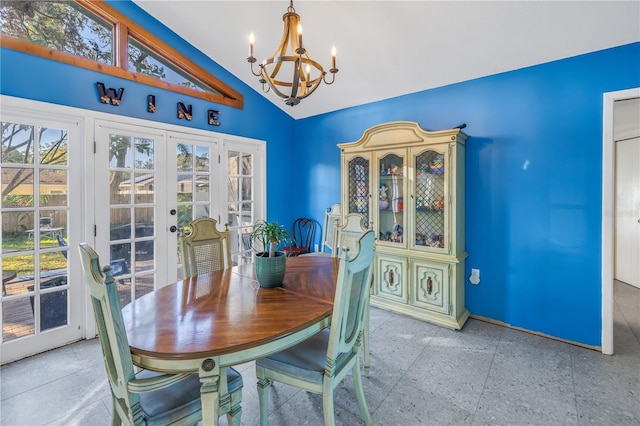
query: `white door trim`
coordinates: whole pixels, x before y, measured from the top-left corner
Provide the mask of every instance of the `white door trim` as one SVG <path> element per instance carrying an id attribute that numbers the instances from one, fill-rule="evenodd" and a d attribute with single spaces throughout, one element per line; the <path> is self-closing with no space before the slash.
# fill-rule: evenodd
<path id="1" fill-rule="evenodd" d="M 614 105 L 616 101 L 640 97 L 640 88 L 611 92 L 603 94 L 603 130 L 602 173 L 602 245 L 601 249 L 602 257 L 601 275 L 602 283 L 602 319 L 601 342 L 602 354 L 613 355 L 614 346 L 613 321 L 614 239 L 614 224 L 615 194 L 614 190 L 615 174 L 614 112 Z"/>

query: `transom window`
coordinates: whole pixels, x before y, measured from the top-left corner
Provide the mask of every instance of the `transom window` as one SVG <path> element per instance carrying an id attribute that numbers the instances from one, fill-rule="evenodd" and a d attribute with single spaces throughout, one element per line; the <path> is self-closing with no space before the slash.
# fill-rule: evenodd
<path id="1" fill-rule="evenodd" d="M 113 25 L 82 8 L 73 2 L 29 1 L 4 2 L 0 7 L 0 31 L 9 36 L 41 45 L 49 48 L 94 60 L 103 63 L 112 64 L 113 38 Z"/>
<path id="2" fill-rule="evenodd" d="M 0 3 L 0 46 L 48 58 L 138 82 L 226 105 L 243 108 L 243 96 L 171 47 L 102 1 L 75 0 L 71 1 L 12 1 Z"/>

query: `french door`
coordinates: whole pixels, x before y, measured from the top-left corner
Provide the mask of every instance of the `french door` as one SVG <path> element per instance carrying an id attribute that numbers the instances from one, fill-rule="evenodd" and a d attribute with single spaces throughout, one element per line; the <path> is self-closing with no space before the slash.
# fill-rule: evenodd
<path id="1" fill-rule="evenodd" d="M 176 168 L 170 168 L 169 179 L 175 182 L 175 190 L 167 195 L 169 200 L 170 230 L 173 225 L 178 229 L 176 234 L 189 232 L 189 222 L 200 217 L 210 217 L 216 219 L 220 230 L 228 226 L 230 232 L 232 259 L 232 264 L 240 264 L 253 261 L 249 236 L 257 219 L 264 218 L 265 191 L 264 182 L 264 146 L 255 142 L 245 142 L 237 139 L 212 136 L 200 136 L 172 132 L 168 134 L 169 139 L 168 148 L 170 153 L 174 153 L 177 160 Z M 176 256 L 177 260 L 177 276 L 168 275 L 170 282 L 184 278 L 179 251 Z M 174 252 L 178 249 L 174 239 L 170 238 L 168 252 Z"/>
<path id="2" fill-rule="evenodd" d="M 111 115 L 3 97 L 1 108 L 2 138 L 0 161 L 1 204 L 0 265 L 2 271 L 0 363 L 5 363 L 95 335 L 95 326 L 76 246 L 85 241 L 98 250 L 102 265 L 111 265 L 122 306 L 146 293 L 180 279 L 182 275 L 177 246 L 178 233 L 193 219 L 203 216 L 215 217 L 222 227 L 230 225 L 234 264 L 252 260 L 247 237 L 255 221 L 265 217 L 265 145 L 262 141 L 195 130 L 180 131 L 179 127 L 120 117 L 121 121 L 110 121 Z"/>
<path id="3" fill-rule="evenodd" d="M 165 132 L 126 124 L 97 121 L 95 127 L 95 219 L 94 232 L 97 249 L 103 264 L 109 263 L 116 282 L 120 302 L 122 306 L 151 291 L 166 277 L 168 259 L 166 246 L 168 222 L 166 192 L 168 188 L 167 175 L 165 168 L 167 163 L 166 140 Z"/>
<path id="4" fill-rule="evenodd" d="M 180 254 L 178 250 L 177 238 L 181 232 L 188 232 L 188 225 L 194 219 L 205 216 L 217 219 L 221 230 L 227 224 L 231 232 L 233 263 L 251 262 L 251 251 L 247 238 L 256 219 L 264 217 L 264 144 L 237 138 L 226 138 L 213 134 L 189 133 L 151 129 L 140 126 L 106 122 L 96 122 L 96 231 L 95 236 L 99 254 L 107 254 L 118 288 L 121 304 L 124 305 L 148 292 L 183 278 Z"/>
<path id="5" fill-rule="evenodd" d="M 43 113 L 2 111 L 1 183 L 2 187 L 2 199 L 0 213 L 2 219 L 1 246 L 2 291 L 0 309 L 2 328 L 1 363 L 11 361 L 77 340 L 82 337 L 82 292 L 78 259 L 69 249 L 80 241 L 82 217 L 81 191 L 83 151 L 80 120 L 62 117 L 43 118 Z"/>

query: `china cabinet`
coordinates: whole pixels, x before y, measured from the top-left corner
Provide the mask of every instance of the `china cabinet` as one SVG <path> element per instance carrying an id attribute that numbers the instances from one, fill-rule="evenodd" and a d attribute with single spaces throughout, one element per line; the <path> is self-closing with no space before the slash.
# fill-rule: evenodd
<path id="1" fill-rule="evenodd" d="M 391 122 L 369 128 L 358 141 L 337 145 L 341 150 L 343 216 L 352 213 L 362 213 L 368 225 L 377 235 L 372 305 L 402 313 L 454 329 L 460 329 L 469 316 L 464 299 L 464 262 L 467 255 L 464 245 L 464 163 L 466 135 L 458 128 L 441 131 L 425 131 L 414 122 Z"/>

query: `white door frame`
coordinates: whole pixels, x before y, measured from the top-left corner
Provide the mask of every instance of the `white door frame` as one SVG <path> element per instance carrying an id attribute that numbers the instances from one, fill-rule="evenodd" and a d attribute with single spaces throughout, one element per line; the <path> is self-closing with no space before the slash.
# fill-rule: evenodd
<path id="1" fill-rule="evenodd" d="M 613 323 L 613 296 L 614 262 L 615 191 L 615 153 L 614 130 L 614 105 L 616 101 L 640 97 L 640 88 L 635 88 L 603 94 L 603 116 L 602 173 L 602 246 L 601 250 L 602 256 L 601 276 L 602 282 L 602 317 L 601 346 L 603 354 L 612 355 L 614 348 Z"/>

